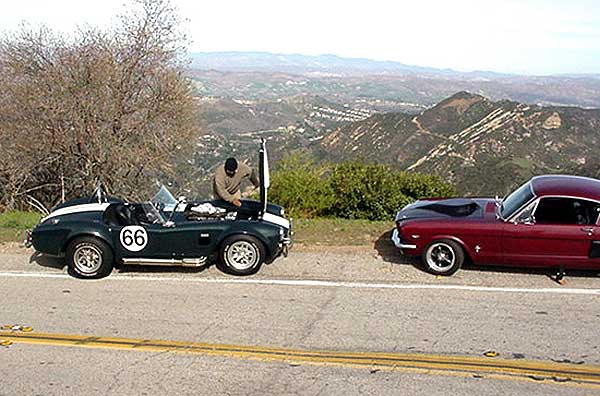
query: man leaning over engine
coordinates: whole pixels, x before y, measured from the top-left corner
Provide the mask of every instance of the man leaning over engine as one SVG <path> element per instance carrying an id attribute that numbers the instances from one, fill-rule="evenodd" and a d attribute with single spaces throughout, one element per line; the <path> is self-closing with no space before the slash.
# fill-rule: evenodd
<path id="1" fill-rule="evenodd" d="M 215 198 L 224 200 L 238 207 L 241 207 L 241 200 L 242 195 L 240 189 L 242 181 L 247 177 L 257 189 L 260 185 L 258 176 L 254 169 L 241 162 L 240 163 L 234 158 L 228 158 L 224 165 L 217 167 L 214 177 L 213 184 L 213 190 Z"/>

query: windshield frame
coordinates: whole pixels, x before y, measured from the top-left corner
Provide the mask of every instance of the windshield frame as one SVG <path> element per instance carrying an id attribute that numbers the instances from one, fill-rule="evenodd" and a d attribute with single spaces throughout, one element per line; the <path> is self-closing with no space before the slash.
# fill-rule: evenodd
<path id="1" fill-rule="evenodd" d="M 529 181 L 522 185 L 502 200 L 498 212 L 501 219 L 507 221 L 516 215 L 531 202 L 537 198 L 531 181 Z M 511 208 L 507 208 L 506 203 L 511 204 Z"/>

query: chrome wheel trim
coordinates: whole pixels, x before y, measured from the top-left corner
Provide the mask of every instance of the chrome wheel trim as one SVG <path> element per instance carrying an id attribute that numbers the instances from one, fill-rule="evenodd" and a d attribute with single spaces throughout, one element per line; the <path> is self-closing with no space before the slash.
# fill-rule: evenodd
<path id="1" fill-rule="evenodd" d="M 73 254 L 73 261 L 74 265 L 79 272 L 85 274 L 92 274 L 98 271 L 102 265 L 103 257 L 102 251 L 95 245 L 87 243 L 77 245 Z"/>
<path id="2" fill-rule="evenodd" d="M 428 267 L 437 272 L 447 272 L 452 268 L 456 261 L 456 254 L 454 250 L 451 246 L 446 243 L 442 242 L 436 242 L 429 246 L 426 252 L 426 260 Z"/>
<path id="3" fill-rule="evenodd" d="M 226 252 L 226 261 L 229 266 L 239 271 L 247 270 L 254 267 L 258 262 L 260 258 L 260 252 L 256 246 L 248 241 L 241 240 L 233 243 L 229 246 Z"/>

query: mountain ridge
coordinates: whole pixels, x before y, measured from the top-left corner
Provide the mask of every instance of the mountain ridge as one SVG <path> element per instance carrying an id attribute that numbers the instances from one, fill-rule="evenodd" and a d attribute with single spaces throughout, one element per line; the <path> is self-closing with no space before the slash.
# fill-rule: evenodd
<path id="1" fill-rule="evenodd" d="M 600 73 L 584 73 L 524 74 L 487 70 L 478 70 L 462 71 L 449 68 L 439 68 L 428 66 L 416 65 L 390 60 L 380 60 L 362 57 L 346 57 L 330 53 L 315 55 L 309 55 L 298 53 L 277 53 L 265 51 L 220 51 L 202 52 L 188 52 L 191 63 L 191 67 L 206 70 L 231 71 L 280 72 L 295 72 L 301 74 L 307 74 L 313 72 L 326 72 L 352 75 L 368 73 L 388 75 L 418 75 L 441 76 L 470 79 L 490 79 L 523 77 L 528 78 L 587 78 L 600 79 Z"/>
<path id="2" fill-rule="evenodd" d="M 336 161 L 359 158 L 372 162 L 386 163 L 398 169 L 436 174 L 458 186 L 460 191 L 471 194 L 506 193 L 523 180 L 540 173 L 573 172 L 596 177 L 598 160 L 594 148 L 600 144 L 600 110 L 569 107 L 543 107 L 504 100 L 494 102 L 480 95 L 459 92 L 417 115 L 398 113 L 378 114 L 360 122 L 342 126 L 322 140 L 320 150 Z"/>
<path id="3" fill-rule="evenodd" d="M 288 54 L 259 51 L 223 51 L 219 52 L 190 52 L 189 55 L 192 61 L 191 67 L 207 70 L 230 71 L 295 72 L 302 74 L 306 74 L 318 72 L 347 75 L 370 73 L 372 74 L 427 75 L 479 78 L 488 78 L 512 76 L 512 74 L 489 71 L 477 71 L 463 72 L 447 68 L 438 68 L 406 64 L 401 62 L 386 60 L 377 60 L 359 57 L 344 57 L 333 54 L 307 55 L 295 53 Z"/>

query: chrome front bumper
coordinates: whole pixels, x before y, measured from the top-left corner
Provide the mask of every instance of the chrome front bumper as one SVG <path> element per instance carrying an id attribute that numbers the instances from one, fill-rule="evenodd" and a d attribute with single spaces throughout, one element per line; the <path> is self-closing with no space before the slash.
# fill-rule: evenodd
<path id="1" fill-rule="evenodd" d="M 285 237 L 281 240 L 280 245 L 281 253 L 284 257 L 288 257 L 289 249 L 291 249 L 293 245 L 293 237 L 294 233 L 293 228 L 293 220 L 291 217 L 289 220 L 289 228 L 287 237 Z"/>
<path id="2" fill-rule="evenodd" d="M 416 249 L 418 245 L 412 244 L 406 244 L 402 242 L 399 236 L 398 230 L 394 229 L 392 234 L 392 238 L 391 239 L 396 247 L 402 250 L 407 249 Z"/>

